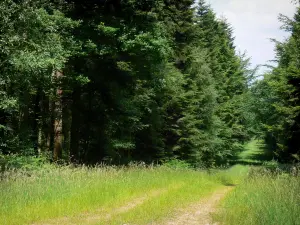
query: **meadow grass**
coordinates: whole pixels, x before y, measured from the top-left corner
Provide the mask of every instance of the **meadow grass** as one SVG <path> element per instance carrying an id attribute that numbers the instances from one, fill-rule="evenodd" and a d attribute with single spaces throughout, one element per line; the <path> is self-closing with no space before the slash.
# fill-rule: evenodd
<path id="1" fill-rule="evenodd" d="M 299 168 L 288 165 L 281 165 L 272 159 L 272 155 L 264 150 L 263 142 L 254 139 L 245 146 L 245 151 L 241 152 L 237 161 L 247 165 L 253 165 L 246 168 L 247 174 L 241 177 L 239 184 L 232 192 L 227 195 L 220 205 L 221 209 L 214 215 L 214 219 L 221 224 L 228 225 L 282 225 L 293 225 L 300 224 L 300 172 Z"/>
<path id="2" fill-rule="evenodd" d="M 262 173 L 255 170 L 251 172 L 249 178 L 236 187 L 234 191 L 229 194 L 221 205 L 222 209 L 215 215 L 215 219 L 223 224 L 234 225 L 269 225 L 276 224 L 293 225 L 300 224 L 300 181 L 299 177 L 290 175 L 285 173 L 275 174 L 266 171 Z"/>
<path id="3" fill-rule="evenodd" d="M 238 157 L 245 165 L 235 165 L 228 169 L 192 170 L 180 164 L 179 168 L 171 164 L 172 168 L 165 166 L 155 166 L 133 165 L 129 167 L 111 167 L 101 166 L 90 168 L 86 167 L 58 166 L 51 165 L 29 172 L 25 170 L 8 170 L 0 175 L 0 224 L 7 225 L 32 224 L 86 224 L 91 225 L 112 224 L 141 224 L 162 223 L 166 218 L 170 218 L 182 209 L 188 209 L 189 205 L 199 201 L 225 185 L 230 186 L 236 186 L 232 192 L 221 202 L 221 209 L 214 215 L 214 219 L 222 224 L 235 225 L 239 224 L 252 225 L 285 224 L 289 225 L 296 224 L 300 221 L 300 187 L 299 170 L 289 173 L 273 168 L 278 165 L 272 161 L 264 161 L 265 152 L 261 149 L 262 143 L 254 140 L 246 145 L 245 151 Z M 267 165 L 265 166 L 254 167 L 247 164 L 259 165 Z"/>
<path id="4" fill-rule="evenodd" d="M 164 167 L 133 167 L 129 168 L 125 167 L 121 168 L 113 167 L 98 167 L 94 168 L 80 167 L 76 168 L 52 166 L 47 169 L 42 169 L 38 171 L 28 173 L 20 171 L 9 171 L 2 175 L 2 180 L 0 184 L 0 224 L 9 225 L 30 224 L 55 218 L 70 217 L 77 223 L 75 217 L 83 213 L 92 214 L 101 210 L 103 215 L 109 214 L 116 209 L 136 200 L 148 193 L 157 191 L 156 196 L 150 196 L 139 205 L 129 210 L 124 210 L 112 215 L 108 218 L 98 219 L 96 224 L 120 224 L 120 221 L 141 224 L 157 220 L 172 213 L 177 208 L 198 200 L 203 196 L 208 195 L 218 188 L 225 184 L 233 183 L 235 178 L 225 172 L 221 174 L 202 171 L 196 171 L 188 169 L 172 169 Z M 86 221 L 81 224 L 88 224 Z"/>
<path id="5" fill-rule="evenodd" d="M 135 209 L 123 214 L 115 215 L 109 222 L 109 224 L 121 224 L 125 222 L 128 224 L 151 224 L 155 222 L 163 222 L 165 218 L 171 218 L 174 213 L 176 213 L 177 209 L 184 209 L 194 202 L 199 202 L 204 197 L 210 194 L 218 188 L 224 188 L 224 185 L 236 185 L 242 178 L 245 174 L 246 168 L 241 169 L 238 165 L 227 170 L 217 170 L 208 172 L 202 172 L 201 177 L 198 171 L 189 171 L 189 175 L 186 174 L 178 180 L 182 181 L 182 186 L 181 186 L 163 194 L 155 198 L 151 198 L 140 207 L 136 207 Z"/>
<path id="6" fill-rule="evenodd" d="M 273 158 L 273 157 L 272 153 L 267 150 L 263 141 L 254 139 L 254 140 L 251 141 L 245 144 L 244 149 L 240 154 L 239 153 L 236 160 L 234 160 L 235 165 L 236 164 L 251 165 L 261 165 L 265 162 L 267 161 L 271 161 Z"/>

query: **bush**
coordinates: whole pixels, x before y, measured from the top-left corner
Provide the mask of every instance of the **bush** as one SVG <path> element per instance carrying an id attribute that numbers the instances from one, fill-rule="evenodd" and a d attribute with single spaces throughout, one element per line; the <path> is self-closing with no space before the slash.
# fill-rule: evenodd
<path id="1" fill-rule="evenodd" d="M 188 169 L 192 168 L 192 165 L 185 161 L 177 159 L 171 159 L 171 160 L 164 162 L 163 165 L 164 166 L 174 169 Z"/>
<path id="2" fill-rule="evenodd" d="M 13 154 L 6 155 L 0 154 L 0 167 L 1 171 L 9 170 L 14 169 L 34 170 L 38 169 L 47 165 L 49 165 L 49 162 L 46 156 L 27 156 L 23 155 Z"/>

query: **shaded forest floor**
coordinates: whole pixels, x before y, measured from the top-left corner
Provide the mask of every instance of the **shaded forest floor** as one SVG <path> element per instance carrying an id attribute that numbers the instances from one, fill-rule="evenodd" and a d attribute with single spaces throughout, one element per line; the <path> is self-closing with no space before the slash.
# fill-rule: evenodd
<path id="1" fill-rule="evenodd" d="M 186 168 L 172 168 L 164 166 L 156 167 L 147 167 L 143 165 L 137 165 L 129 167 L 99 167 L 95 168 L 79 167 L 61 167 L 50 165 L 40 170 L 31 172 L 25 171 L 8 171 L 1 174 L 0 193 L 0 224 L 7 225 L 29 224 L 33 225 L 76 224 L 98 225 L 105 224 L 117 225 L 124 224 L 146 225 L 215 224 L 233 225 L 237 224 L 256 225 L 281 224 L 293 225 L 300 221 L 300 195 L 299 169 L 295 167 L 290 171 L 280 169 L 265 151 L 260 141 L 252 141 L 245 146 L 245 150 L 235 159 L 237 164 L 228 169 L 217 169 L 206 171 L 197 171 Z M 269 169 L 273 165 L 275 169 Z"/>

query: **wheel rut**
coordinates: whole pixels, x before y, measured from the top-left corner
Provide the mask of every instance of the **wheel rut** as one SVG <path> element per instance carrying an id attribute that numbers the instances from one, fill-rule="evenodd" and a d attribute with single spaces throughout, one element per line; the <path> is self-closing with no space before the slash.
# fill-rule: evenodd
<path id="1" fill-rule="evenodd" d="M 225 187 L 227 188 L 220 189 L 214 192 L 213 194 L 206 198 L 198 202 L 193 204 L 188 207 L 178 211 L 173 217 L 166 220 L 161 223 L 155 223 L 155 225 L 217 225 L 217 223 L 213 223 L 212 217 L 212 213 L 216 212 L 216 209 L 217 211 L 220 200 L 223 199 L 226 195 L 227 193 L 233 189 L 233 187 Z M 150 225 L 154 225 L 154 223 L 152 224 L 148 224 Z"/>

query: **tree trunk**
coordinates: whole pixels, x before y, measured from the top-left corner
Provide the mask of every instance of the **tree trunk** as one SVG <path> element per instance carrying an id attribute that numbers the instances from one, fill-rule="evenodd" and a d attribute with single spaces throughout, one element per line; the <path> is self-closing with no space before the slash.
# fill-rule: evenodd
<path id="1" fill-rule="evenodd" d="M 71 128 L 72 116 L 71 107 L 71 103 L 70 99 L 65 98 L 63 101 L 62 116 L 63 123 L 62 125 L 64 141 L 63 144 L 63 148 L 64 152 L 63 157 L 65 160 L 69 160 L 70 150 Z"/>
<path id="2" fill-rule="evenodd" d="M 56 82 L 58 85 L 56 92 L 56 94 L 54 104 L 54 142 L 53 157 L 54 161 L 56 161 L 62 157 L 63 132 L 62 123 L 63 125 L 62 118 L 62 91 L 60 83 L 63 75 L 61 71 L 56 71 L 54 74 L 54 78 Z"/>
<path id="3" fill-rule="evenodd" d="M 41 98 L 39 103 L 40 111 L 40 116 L 38 126 L 38 151 L 40 155 L 43 152 L 49 152 L 51 148 L 50 139 L 51 141 L 51 129 L 53 129 L 52 123 L 53 121 L 54 124 L 54 119 L 52 122 L 50 112 L 51 112 L 51 105 L 49 102 L 49 98 L 43 91 L 41 94 Z"/>
<path id="4" fill-rule="evenodd" d="M 29 128 L 29 112 L 30 96 L 28 90 L 25 90 L 22 97 L 21 102 L 20 115 L 19 119 L 20 117 L 19 125 L 20 123 L 20 139 L 21 143 L 19 143 L 24 149 L 27 147 L 30 135 L 29 135 L 31 131 Z"/>
<path id="5" fill-rule="evenodd" d="M 80 100 L 81 92 L 79 88 L 75 88 L 72 95 L 72 114 L 71 133 L 70 153 L 70 158 L 71 162 L 76 163 L 78 163 L 79 159 L 79 138 L 80 118 L 80 114 L 79 110 L 80 104 Z"/>

